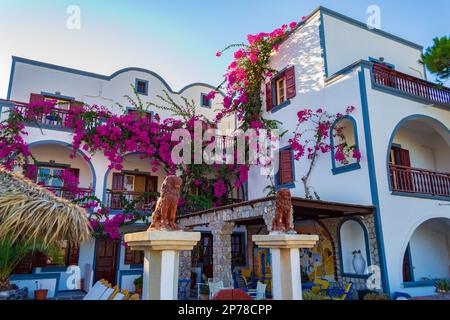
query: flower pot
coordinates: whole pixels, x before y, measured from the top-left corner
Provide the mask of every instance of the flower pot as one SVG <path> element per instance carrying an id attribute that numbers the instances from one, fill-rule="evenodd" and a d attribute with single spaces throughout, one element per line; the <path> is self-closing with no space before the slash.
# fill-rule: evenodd
<path id="1" fill-rule="evenodd" d="M 353 259 L 352 264 L 354 269 L 357 274 L 363 274 L 365 270 L 366 266 L 366 262 L 364 258 L 362 257 L 361 253 L 356 253 L 353 255 Z"/>
<path id="2" fill-rule="evenodd" d="M 135 285 L 135 292 L 140 295 L 142 295 L 142 285 Z"/>
<path id="3" fill-rule="evenodd" d="M 34 293 L 34 300 L 46 300 L 47 298 L 48 290 L 46 289 L 42 289 L 38 290 L 35 290 Z"/>

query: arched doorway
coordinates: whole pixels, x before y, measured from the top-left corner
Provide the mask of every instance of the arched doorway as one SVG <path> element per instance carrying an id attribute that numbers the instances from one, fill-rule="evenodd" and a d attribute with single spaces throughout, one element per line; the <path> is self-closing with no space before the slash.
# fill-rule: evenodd
<path id="1" fill-rule="evenodd" d="M 402 266 L 403 282 L 421 282 L 432 281 L 436 279 L 450 279 L 450 219 L 446 218 L 435 218 L 426 221 L 416 228 L 409 241 L 403 256 Z"/>

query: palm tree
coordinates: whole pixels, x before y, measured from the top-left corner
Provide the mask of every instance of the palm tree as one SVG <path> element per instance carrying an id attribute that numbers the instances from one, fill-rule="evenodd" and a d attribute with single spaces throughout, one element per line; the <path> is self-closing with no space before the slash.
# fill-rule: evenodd
<path id="1" fill-rule="evenodd" d="M 44 254 L 53 261 L 57 263 L 60 263 L 59 247 L 53 244 L 49 245 L 45 245 L 43 242 L 39 241 L 13 240 L 14 237 L 10 235 L 0 239 L 0 291 L 12 289 L 9 280 L 10 275 L 17 266 L 29 253 L 38 251 Z"/>
<path id="2" fill-rule="evenodd" d="M 0 290 L 10 287 L 8 279 L 11 273 L 20 261 L 31 251 L 40 251 L 52 258 L 57 257 L 59 241 L 66 240 L 70 243 L 80 243 L 90 239 L 91 233 L 87 212 L 82 208 L 65 199 L 57 197 L 49 190 L 36 184 L 30 180 L 18 174 L 13 174 L 4 168 L 0 167 Z"/>

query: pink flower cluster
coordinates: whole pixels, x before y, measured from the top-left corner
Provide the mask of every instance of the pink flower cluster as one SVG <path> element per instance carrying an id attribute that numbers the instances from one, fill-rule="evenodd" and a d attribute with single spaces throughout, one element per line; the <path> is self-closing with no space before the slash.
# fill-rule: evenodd
<path id="1" fill-rule="evenodd" d="M 345 115 L 338 113 L 334 115 L 328 113 L 321 108 L 314 111 L 310 109 L 305 109 L 297 112 L 298 124 L 293 136 L 289 141 L 291 147 L 294 152 L 295 159 L 298 160 L 306 155 L 308 159 L 313 160 L 320 153 L 325 154 L 331 151 L 333 147 L 330 141 L 330 135 L 333 124 L 333 137 L 339 137 L 342 143 L 334 146 L 334 157 L 337 162 L 346 164 L 348 158 L 352 157 L 358 161 L 361 159 L 361 152 L 354 146 L 348 146 L 343 132 L 343 127 L 339 124 L 339 120 L 343 119 L 347 115 L 352 114 L 355 110 L 355 106 L 349 106 L 346 110 Z M 312 136 L 305 136 L 308 132 L 313 132 Z"/>
<path id="2" fill-rule="evenodd" d="M 239 120 L 246 120 L 252 122 L 248 118 L 249 114 L 260 114 L 262 110 L 249 110 L 250 106 L 246 107 L 249 100 L 259 99 L 261 82 L 265 76 L 271 73 L 267 66 L 269 61 L 271 52 L 277 51 L 280 43 L 285 37 L 288 32 L 293 30 L 297 25 L 296 21 L 289 24 L 291 25 L 284 25 L 269 33 L 262 32 L 254 35 L 251 34 L 247 35 L 247 44 L 241 46 L 241 48 L 234 52 L 234 59 L 228 67 L 224 76 L 226 85 L 226 94 L 224 98 L 223 109 L 216 115 L 216 121 L 220 121 L 224 117 L 237 111 Z M 226 50 L 216 52 L 216 56 L 220 57 L 224 51 L 236 46 L 229 46 Z"/>

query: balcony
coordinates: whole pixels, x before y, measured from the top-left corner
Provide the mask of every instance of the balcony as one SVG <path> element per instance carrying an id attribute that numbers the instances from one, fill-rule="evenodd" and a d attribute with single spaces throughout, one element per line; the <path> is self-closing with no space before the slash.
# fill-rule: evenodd
<path id="1" fill-rule="evenodd" d="M 380 87 L 400 93 L 405 95 L 436 104 L 441 105 L 450 106 L 450 89 L 406 74 L 394 70 L 384 65 L 374 63 L 372 66 L 372 76 L 374 85 Z"/>
<path id="2" fill-rule="evenodd" d="M 73 201 L 82 199 L 93 195 L 93 191 L 92 189 L 84 188 L 79 188 L 76 193 L 63 187 L 59 187 L 47 186 L 46 188 L 53 192 L 55 195 L 66 199 L 70 201 Z"/>
<path id="3" fill-rule="evenodd" d="M 446 173 L 434 172 L 429 170 L 413 168 L 409 167 L 390 164 L 390 174 L 392 187 L 392 191 L 404 193 L 429 195 L 433 196 L 450 197 L 450 173 Z"/>
<path id="4" fill-rule="evenodd" d="M 154 195 L 149 193 L 121 190 L 107 190 L 106 195 L 106 207 L 112 210 L 122 210 L 126 209 L 129 204 L 134 204 L 133 208 L 136 210 L 143 211 L 148 210 L 152 211 L 156 205 L 157 197 Z"/>

